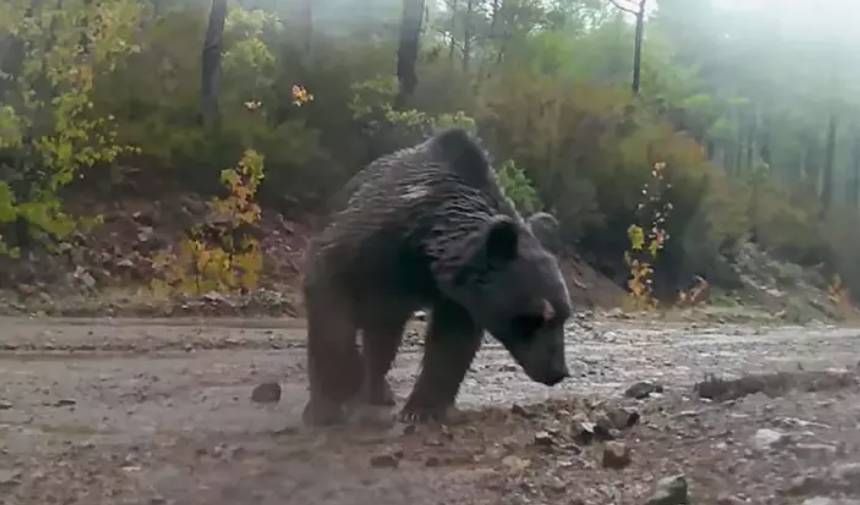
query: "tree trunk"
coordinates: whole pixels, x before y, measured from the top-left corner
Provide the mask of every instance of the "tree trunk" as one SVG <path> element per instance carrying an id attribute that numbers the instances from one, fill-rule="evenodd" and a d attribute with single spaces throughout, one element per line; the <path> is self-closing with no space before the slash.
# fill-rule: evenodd
<path id="1" fill-rule="evenodd" d="M 822 209 L 824 213 L 828 213 L 831 209 L 833 197 L 833 174 L 835 162 L 837 126 L 837 117 L 835 113 L 832 113 L 829 120 L 827 136 L 824 169 L 822 183 L 821 195 Z"/>
<path id="2" fill-rule="evenodd" d="M 634 95 L 638 95 L 640 91 L 641 59 L 641 55 L 644 32 L 644 19 L 646 4 L 646 0 L 640 0 L 639 5 L 639 9 L 636 15 L 635 45 L 634 50 L 633 73 L 632 91 Z"/>
<path id="3" fill-rule="evenodd" d="M 204 125 L 210 126 L 216 123 L 219 115 L 218 100 L 220 82 L 223 36 L 223 32 L 227 9 L 227 0 L 212 0 L 210 15 L 202 53 L 201 92 L 201 111 Z"/>
<path id="4" fill-rule="evenodd" d="M 771 165 L 771 137 L 770 133 L 772 125 L 770 120 L 766 119 L 764 122 L 763 129 L 761 136 L 759 150 L 759 155 L 763 162 L 769 166 Z"/>
<path id="5" fill-rule="evenodd" d="M 400 32 L 400 39 L 397 57 L 397 74 L 399 86 L 398 104 L 402 102 L 413 93 L 418 82 L 416 68 L 424 9 L 424 0 L 403 0 L 403 8 Z"/>
<path id="6" fill-rule="evenodd" d="M 303 47 L 305 56 L 309 57 L 312 49 L 313 29 L 313 0 L 304 0 L 301 7 L 301 13 L 303 33 Z"/>
<path id="7" fill-rule="evenodd" d="M 748 173 L 753 173 L 754 164 L 755 142 L 757 123 L 757 117 L 755 111 L 750 115 L 749 122 L 746 151 L 746 169 Z"/>
<path id="8" fill-rule="evenodd" d="M 449 43 L 449 62 L 453 65 L 455 53 L 456 45 L 456 38 L 454 34 L 456 26 L 456 15 L 459 5 L 459 0 L 452 0 L 450 4 L 451 12 L 451 20 L 449 30 L 449 34 L 450 38 Z"/>
<path id="9" fill-rule="evenodd" d="M 739 111 L 737 113 L 737 136 L 735 144 L 734 169 L 734 174 L 739 177 L 743 171 L 742 162 L 743 164 L 744 134 L 745 124 L 743 112 Z"/>
<path id="10" fill-rule="evenodd" d="M 496 30 L 498 17 L 500 6 L 500 0 L 493 0 L 492 5 L 491 17 L 490 32 L 490 36 L 491 40 L 495 41 L 496 35 Z"/>
<path id="11" fill-rule="evenodd" d="M 853 170 L 851 184 L 849 188 L 849 201 L 855 211 L 860 205 L 860 132 L 855 137 L 852 152 Z"/>
<path id="12" fill-rule="evenodd" d="M 474 5 L 474 0 L 467 0 L 467 7 L 464 19 L 463 57 L 462 66 L 464 73 L 468 73 L 470 69 L 471 59 L 472 27 L 472 21 Z"/>

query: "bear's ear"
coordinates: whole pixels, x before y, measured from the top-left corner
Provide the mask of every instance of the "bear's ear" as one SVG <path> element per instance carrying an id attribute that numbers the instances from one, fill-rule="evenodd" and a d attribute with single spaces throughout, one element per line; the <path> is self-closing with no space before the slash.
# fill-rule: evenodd
<path id="1" fill-rule="evenodd" d="M 515 222 L 509 216 L 498 216 L 491 221 L 486 230 L 485 235 L 484 250 L 487 260 L 492 263 L 512 261 L 517 255 L 519 238 L 519 231 Z"/>

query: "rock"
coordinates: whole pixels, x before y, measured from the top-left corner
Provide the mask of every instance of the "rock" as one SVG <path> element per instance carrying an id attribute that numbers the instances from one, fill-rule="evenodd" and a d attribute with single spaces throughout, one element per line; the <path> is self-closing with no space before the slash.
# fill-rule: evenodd
<path id="1" fill-rule="evenodd" d="M 574 436 L 578 442 L 584 445 L 588 445 L 595 438 L 595 425 L 591 422 L 582 414 L 578 414 L 573 417 L 573 427 L 572 429 Z"/>
<path id="2" fill-rule="evenodd" d="M 121 269 L 128 270 L 130 270 L 134 268 L 134 262 L 130 259 L 128 258 L 124 258 L 116 263 L 116 266 Z"/>
<path id="3" fill-rule="evenodd" d="M 30 297 L 38 292 L 38 288 L 32 285 L 22 283 L 17 285 L 16 288 L 17 292 L 23 297 Z"/>
<path id="4" fill-rule="evenodd" d="M 154 230 L 152 226 L 141 226 L 138 230 L 137 238 L 139 243 L 146 243 L 150 241 L 154 238 Z"/>
<path id="5" fill-rule="evenodd" d="M 427 458 L 425 462 L 425 466 L 430 467 L 436 467 L 440 466 L 441 463 L 438 457 L 432 456 L 431 456 Z"/>
<path id="6" fill-rule="evenodd" d="M 751 443 L 759 450 L 770 450 L 785 445 L 789 438 L 785 433 L 775 430 L 764 428 L 758 430 L 751 438 Z"/>
<path id="7" fill-rule="evenodd" d="M 62 399 L 58 400 L 55 404 L 55 406 L 59 407 L 68 406 L 73 406 L 77 403 L 75 399 L 65 398 L 67 399 Z"/>
<path id="8" fill-rule="evenodd" d="M 637 399 L 644 399 L 655 393 L 663 393 L 663 387 L 657 384 L 641 381 L 643 382 L 638 382 L 629 387 L 625 392 L 625 396 Z"/>
<path id="9" fill-rule="evenodd" d="M 88 289 L 93 289 L 96 285 L 96 281 L 94 277 L 85 269 L 82 266 L 78 265 L 73 273 L 73 277 L 82 284 Z"/>
<path id="10" fill-rule="evenodd" d="M 535 417 L 535 414 L 527 409 L 527 408 L 522 406 L 518 404 L 513 404 L 511 410 L 512 414 L 518 415 L 525 418 L 531 418 Z"/>
<path id="11" fill-rule="evenodd" d="M 554 443 L 554 438 L 549 432 L 545 431 L 540 431 L 535 434 L 534 441 L 535 445 L 546 447 L 552 446 Z"/>
<path id="12" fill-rule="evenodd" d="M 513 455 L 509 455 L 502 459 L 502 463 L 509 468 L 514 471 L 521 471 L 529 467 L 531 463 L 529 460 L 521 458 L 517 456 Z"/>
<path id="13" fill-rule="evenodd" d="M 632 462 L 630 450 L 626 445 L 620 442 L 615 442 L 611 441 L 606 443 L 603 453 L 602 463 L 605 468 L 618 469 L 624 468 Z"/>
<path id="14" fill-rule="evenodd" d="M 717 500 L 717 505 L 742 505 L 744 502 L 740 499 L 732 495 L 720 495 Z"/>
<path id="15" fill-rule="evenodd" d="M 377 468 L 396 468 L 399 464 L 399 458 L 395 454 L 387 453 L 376 455 L 371 457 L 370 462 L 370 466 Z"/>
<path id="16" fill-rule="evenodd" d="M 793 452 L 800 457 L 805 458 L 822 458 L 835 457 L 837 453 L 837 447 L 833 445 L 812 443 L 796 444 L 792 449 Z"/>
<path id="17" fill-rule="evenodd" d="M 814 497 L 806 499 L 802 502 L 802 505 L 838 505 L 841 503 L 829 497 Z"/>
<path id="18" fill-rule="evenodd" d="M 653 493 L 649 499 L 644 503 L 647 505 L 687 505 L 689 502 L 687 481 L 685 475 L 676 475 L 660 479 L 657 483 Z"/>
<path id="19" fill-rule="evenodd" d="M 851 463 L 846 463 L 836 466 L 833 471 L 833 476 L 839 483 L 839 484 L 852 492 L 860 493 L 860 462 L 855 462 Z"/>
<path id="20" fill-rule="evenodd" d="M 215 304 L 227 304 L 228 300 L 224 295 L 215 291 L 211 291 L 203 295 L 203 300 L 208 303 Z"/>
<path id="21" fill-rule="evenodd" d="M 789 486 L 785 490 L 785 494 L 797 496 L 804 495 L 825 491 L 831 486 L 820 477 L 813 475 L 804 475 L 793 479 Z"/>
<path id="22" fill-rule="evenodd" d="M 0 410 L 8 410 L 12 409 L 13 406 L 12 403 L 5 401 L 0 401 Z"/>
<path id="23" fill-rule="evenodd" d="M 616 429 L 620 430 L 630 428 L 637 424 L 640 419 L 640 414 L 635 411 L 619 407 L 617 408 L 613 408 L 607 411 L 607 415 Z"/>
<path id="24" fill-rule="evenodd" d="M 281 397 L 281 386 L 277 383 L 264 383 L 257 386 L 253 389 L 251 397 L 252 401 L 260 403 L 277 403 Z"/>
<path id="25" fill-rule="evenodd" d="M 0 469 L 0 487 L 13 486 L 19 484 L 20 472 L 15 470 Z"/>

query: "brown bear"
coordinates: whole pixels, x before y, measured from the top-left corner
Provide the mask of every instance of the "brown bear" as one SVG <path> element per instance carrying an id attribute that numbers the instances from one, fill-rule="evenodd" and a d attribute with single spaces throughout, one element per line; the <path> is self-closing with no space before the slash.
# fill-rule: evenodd
<path id="1" fill-rule="evenodd" d="M 455 128 L 438 134 L 423 143 L 373 161 L 347 184 L 340 206 L 325 229 L 314 239 L 308 251 L 304 290 L 308 320 L 308 369 L 311 395 L 302 417 L 307 424 L 320 425 L 344 421 L 346 403 L 355 400 L 371 405 L 395 405 L 386 377 L 399 346 L 405 325 L 416 309 L 430 310 L 421 374 L 400 415 L 403 420 L 419 421 L 441 418 L 454 403 L 462 381 L 479 348 L 485 331 L 501 342 L 531 379 L 552 387 L 569 375 L 564 356 L 564 326 L 571 313 L 569 295 L 554 255 L 545 248 L 502 191 L 485 153 L 467 132 Z M 363 338 L 360 352 L 357 343 L 358 331 Z"/>

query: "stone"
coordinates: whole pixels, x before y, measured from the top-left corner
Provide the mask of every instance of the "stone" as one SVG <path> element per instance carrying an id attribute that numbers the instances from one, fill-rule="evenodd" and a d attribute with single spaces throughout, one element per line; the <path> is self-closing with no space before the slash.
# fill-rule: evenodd
<path id="1" fill-rule="evenodd" d="M 663 386 L 649 382 L 641 381 L 630 386 L 625 392 L 625 396 L 637 399 L 643 399 L 648 397 L 655 393 L 663 393 Z"/>
<path id="2" fill-rule="evenodd" d="M 546 447 L 552 446 L 554 443 L 554 438 L 549 432 L 545 431 L 540 431 L 535 434 L 534 441 L 535 445 Z"/>
<path id="3" fill-rule="evenodd" d="M 770 450 L 784 445 L 790 438 L 784 433 L 779 431 L 766 428 L 763 428 L 756 431 L 756 432 L 751 438 L 751 442 L 754 447 L 759 450 Z"/>
<path id="4" fill-rule="evenodd" d="M 608 416 L 615 428 L 621 430 L 633 427 L 635 425 L 640 421 L 640 414 L 634 410 L 626 409 L 621 407 L 609 409 L 607 413 Z"/>
<path id="5" fill-rule="evenodd" d="M 20 484 L 19 477 L 20 479 L 20 471 L 16 470 L 0 469 L 0 488 L 7 486 L 12 486 Z"/>
<path id="6" fill-rule="evenodd" d="M 377 468 L 395 468 L 399 466 L 399 458 L 395 454 L 387 453 L 376 455 L 371 457 L 370 462 L 370 466 Z"/>
<path id="7" fill-rule="evenodd" d="M 833 476 L 841 486 L 854 493 L 860 493 L 860 462 L 853 462 L 837 465 L 833 471 Z"/>
<path id="8" fill-rule="evenodd" d="M 611 441 L 606 443 L 603 452 L 602 463 L 605 468 L 620 469 L 627 467 L 632 461 L 630 449 L 624 443 Z"/>
<path id="9" fill-rule="evenodd" d="M 573 425 L 572 429 L 574 436 L 578 442 L 584 445 L 588 445 L 595 438 L 595 424 L 591 422 L 582 414 L 576 414 L 573 419 Z"/>
<path id="10" fill-rule="evenodd" d="M 649 499 L 645 502 L 645 505 L 687 505 L 689 502 L 687 481 L 685 475 L 676 475 L 660 479 L 657 483 L 653 493 Z"/>
<path id="11" fill-rule="evenodd" d="M 522 405 L 517 404 L 513 404 L 511 410 L 513 414 L 526 418 L 531 418 L 535 417 L 535 414 Z"/>
<path id="12" fill-rule="evenodd" d="M 277 383 L 264 383 L 255 387 L 251 396 L 252 401 L 259 403 L 277 403 L 281 397 L 281 386 Z"/>
<path id="13" fill-rule="evenodd" d="M 514 471 L 521 471 L 529 467 L 531 463 L 529 460 L 521 458 L 517 456 L 513 455 L 509 455 L 502 459 L 502 464 L 506 466 L 510 469 Z"/>
<path id="14" fill-rule="evenodd" d="M 793 452 L 800 457 L 805 458 L 819 458 L 819 459 L 831 457 L 835 457 L 837 453 L 837 447 L 829 444 L 807 443 L 795 445 L 792 449 Z"/>

